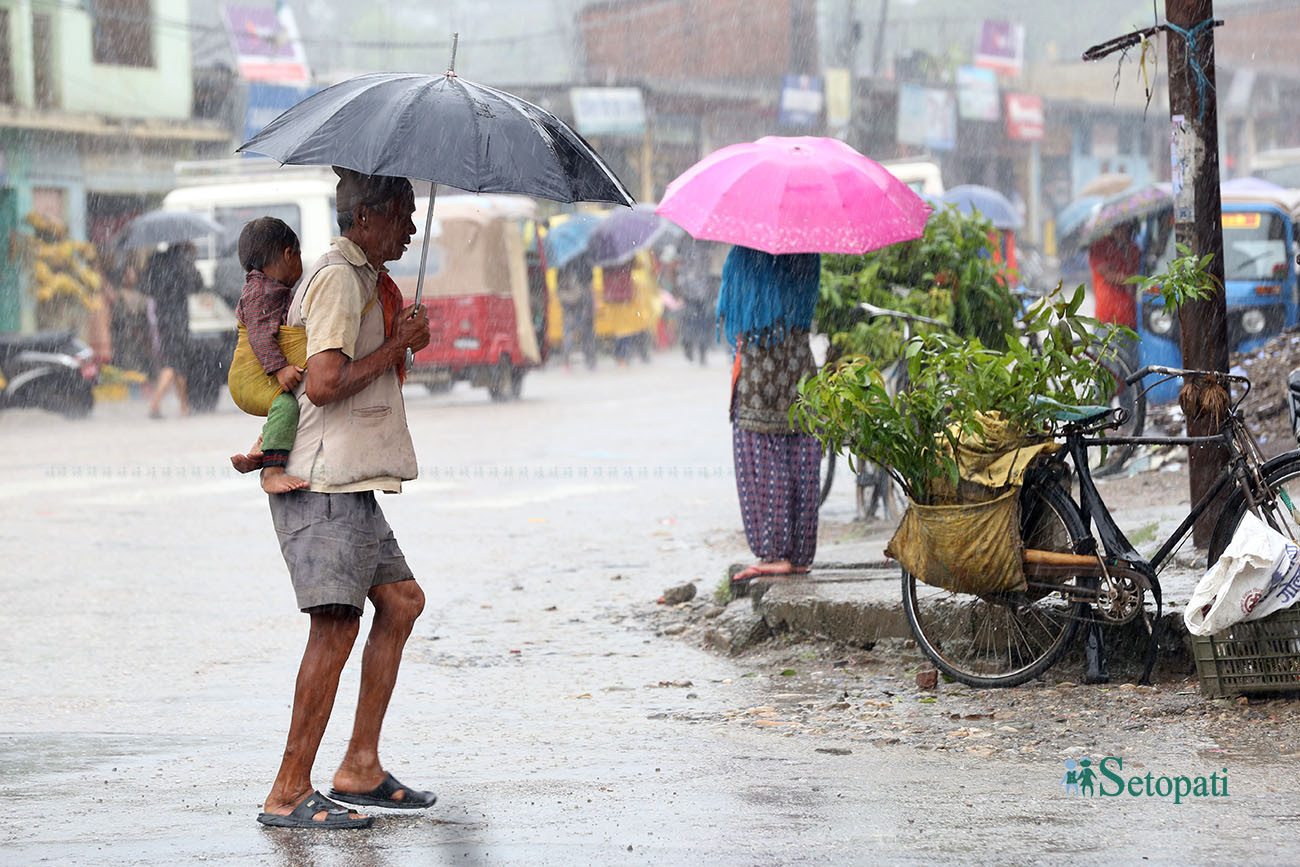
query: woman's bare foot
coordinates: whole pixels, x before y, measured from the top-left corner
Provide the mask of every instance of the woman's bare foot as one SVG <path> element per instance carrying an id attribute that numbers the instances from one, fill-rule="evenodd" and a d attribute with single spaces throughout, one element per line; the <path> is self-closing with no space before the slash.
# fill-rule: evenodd
<path id="1" fill-rule="evenodd" d="M 780 560 L 776 561 L 765 561 L 758 564 L 752 565 L 733 576 L 732 581 L 745 581 L 760 577 L 776 575 L 789 575 L 795 571 L 789 560 Z"/>
<path id="2" fill-rule="evenodd" d="M 288 475 L 282 466 L 263 467 L 261 478 L 261 484 L 264 491 L 270 494 L 284 493 L 308 487 L 308 482 L 300 478 Z"/>

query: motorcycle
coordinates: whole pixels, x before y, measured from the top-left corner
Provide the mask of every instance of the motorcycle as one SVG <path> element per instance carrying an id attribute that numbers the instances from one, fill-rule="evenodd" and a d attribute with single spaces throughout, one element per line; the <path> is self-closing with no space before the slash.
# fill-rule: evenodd
<path id="1" fill-rule="evenodd" d="M 35 407 L 59 413 L 69 418 L 82 418 L 90 413 L 94 404 L 93 386 L 98 377 L 99 368 L 91 348 L 77 337 L 73 329 L 25 334 L 0 334 L 0 408 Z"/>

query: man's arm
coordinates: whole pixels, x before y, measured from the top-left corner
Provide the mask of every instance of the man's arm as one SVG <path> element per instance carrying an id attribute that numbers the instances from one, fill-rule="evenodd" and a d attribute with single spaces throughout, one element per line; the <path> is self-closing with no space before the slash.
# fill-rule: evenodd
<path id="1" fill-rule="evenodd" d="M 350 359 L 339 349 L 330 349 L 315 353 L 307 360 L 305 392 L 314 405 L 321 406 L 352 396 L 373 382 L 395 364 L 404 364 L 406 348 L 416 352 L 429 344 L 430 334 L 425 307 L 411 305 L 398 313 L 396 333 L 370 354 L 355 360 Z"/>

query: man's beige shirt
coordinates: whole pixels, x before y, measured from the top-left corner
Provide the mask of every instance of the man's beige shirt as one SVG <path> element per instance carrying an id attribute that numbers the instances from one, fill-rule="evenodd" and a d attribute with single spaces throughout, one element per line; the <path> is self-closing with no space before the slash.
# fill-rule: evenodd
<path id="1" fill-rule="evenodd" d="M 333 267 L 323 269 L 315 278 L 304 294 L 301 307 L 303 317 L 309 324 L 307 330 L 307 357 L 326 350 L 337 349 L 354 361 L 355 345 L 363 311 L 377 292 L 378 272 L 358 245 L 346 237 L 336 237 L 332 243 L 353 268 Z M 341 485 L 325 484 L 325 452 L 321 450 L 316 453 L 309 480 L 311 492 L 344 493 L 374 490 L 396 493 L 401 491 L 401 480 L 393 476 L 382 476 Z"/>

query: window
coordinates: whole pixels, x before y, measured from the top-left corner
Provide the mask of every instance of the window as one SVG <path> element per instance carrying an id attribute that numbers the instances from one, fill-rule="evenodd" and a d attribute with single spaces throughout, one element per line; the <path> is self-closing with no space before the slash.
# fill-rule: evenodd
<path id="1" fill-rule="evenodd" d="M 46 14 L 32 14 L 33 71 L 34 75 L 34 92 L 36 107 L 41 108 L 51 108 L 57 106 L 58 101 L 53 68 L 54 43 L 50 16 Z"/>
<path id="2" fill-rule="evenodd" d="M 10 59 L 11 55 L 9 13 L 8 9 L 0 8 L 0 104 L 11 104 L 13 100 L 13 84 L 12 71 Z"/>
<path id="3" fill-rule="evenodd" d="M 149 0 L 91 0 L 93 28 L 93 58 L 96 63 L 110 65 L 149 67 L 154 65 L 152 38 L 152 15 Z"/>

